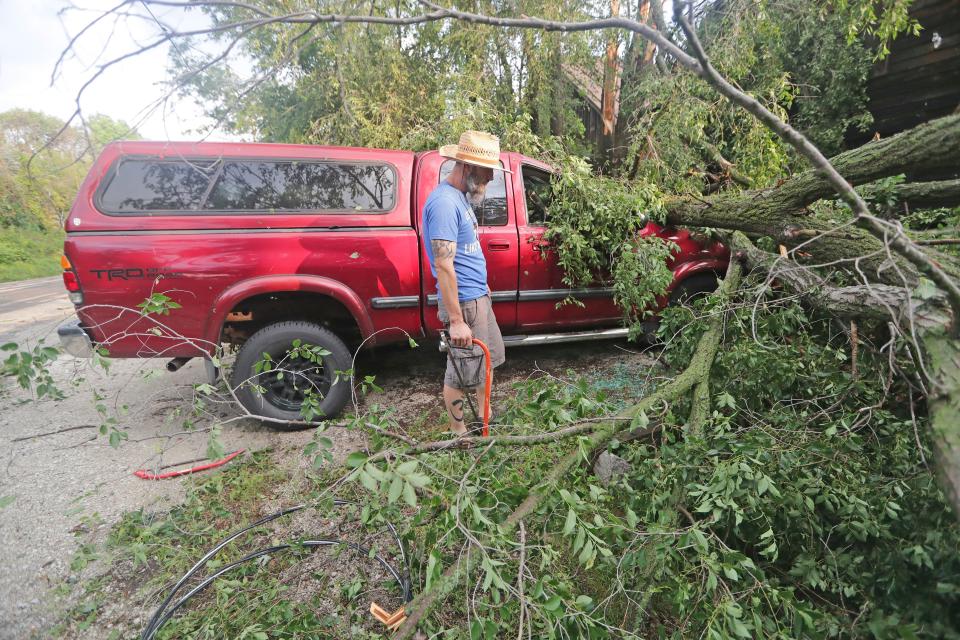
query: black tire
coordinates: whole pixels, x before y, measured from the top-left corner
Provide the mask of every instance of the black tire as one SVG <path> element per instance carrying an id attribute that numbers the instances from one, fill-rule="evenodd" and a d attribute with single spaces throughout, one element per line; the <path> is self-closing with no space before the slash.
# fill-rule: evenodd
<path id="1" fill-rule="evenodd" d="M 699 298 L 716 290 L 718 286 L 718 279 L 716 275 L 712 273 L 701 273 L 689 277 L 679 283 L 671 292 L 669 297 L 668 306 L 681 306 L 686 305 Z"/>
<path id="2" fill-rule="evenodd" d="M 713 273 L 701 273 L 689 277 L 680 282 L 671 292 L 668 298 L 667 307 L 688 305 L 693 301 L 716 290 L 718 286 L 718 276 Z M 657 314 L 644 321 L 643 326 L 644 339 L 647 344 L 652 345 L 660 344 L 657 336 L 660 320 Z"/>
<path id="3" fill-rule="evenodd" d="M 312 387 L 314 391 L 322 395 L 320 406 L 322 419 L 331 419 L 338 416 L 350 398 L 350 379 L 345 376 L 337 376 L 336 371 L 347 371 L 351 366 L 351 354 L 343 341 L 330 331 L 314 323 L 299 321 L 286 321 L 269 325 L 259 330 L 244 343 L 237 356 L 232 375 L 232 381 L 237 397 L 246 409 L 257 416 L 275 419 L 296 421 L 303 420 L 300 411 L 304 395 L 302 389 Z M 297 338 L 302 344 L 320 347 L 330 353 L 322 358 L 320 366 L 306 359 L 289 359 L 288 352 Z M 276 371 L 256 373 L 255 364 L 262 359 L 264 353 L 268 353 L 276 364 L 285 360 L 279 380 Z M 269 423 L 272 427 L 283 430 L 299 430 L 304 426 Z M 264 393 L 257 391 L 256 386 L 263 387 Z"/>

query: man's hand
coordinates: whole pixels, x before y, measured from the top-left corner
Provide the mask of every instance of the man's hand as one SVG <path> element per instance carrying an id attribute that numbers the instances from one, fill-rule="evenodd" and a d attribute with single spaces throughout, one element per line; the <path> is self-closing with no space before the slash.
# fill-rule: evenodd
<path id="1" fill-rule="evenodd" d="M 472 346 L 473 335 L 469 326 L 462 320 L 451 321 L 449 329 L 450 342 L 453 346 L 460 347 L 468 347 Z"/>

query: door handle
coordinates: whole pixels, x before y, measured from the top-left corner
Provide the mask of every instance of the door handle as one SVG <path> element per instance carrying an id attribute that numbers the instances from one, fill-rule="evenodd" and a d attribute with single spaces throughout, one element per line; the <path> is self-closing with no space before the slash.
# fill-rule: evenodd
<path id="1" fill-rule="evenodd" d="M 492 251 L 505 251 L 509 250 L 511 246 L 509 242 L 503 242 L 489 241 L 487 247 Z"/>

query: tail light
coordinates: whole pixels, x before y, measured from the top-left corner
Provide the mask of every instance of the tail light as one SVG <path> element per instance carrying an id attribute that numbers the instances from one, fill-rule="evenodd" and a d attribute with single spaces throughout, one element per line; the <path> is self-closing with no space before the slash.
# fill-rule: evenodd
<path id="1" fill-rule="evenodd" d="M 79 305 L 83 304 L 83 295 L 79 279 L 68 258 L 65 255 L 61 257 L 61 266 L 63 269 L 62 278 L 72 304 Z"/>

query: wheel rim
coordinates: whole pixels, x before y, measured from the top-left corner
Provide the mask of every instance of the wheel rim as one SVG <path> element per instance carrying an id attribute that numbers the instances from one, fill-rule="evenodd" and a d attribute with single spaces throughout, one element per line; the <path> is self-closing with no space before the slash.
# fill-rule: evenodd
<path id="1" fill-rule="evenodd" d="M 305 392 L 309 390 L 321 398 L 325 398 L 333 383 L 333 368 L 327 365 L 326 358 L 322 359 L 320 363 L 315 363 L 303 358 L 290 358 L 285 349 L 275 353 L 270 353 L 275 363 L 271 369 L 258 375 L 256 384 L 264 389 L 262 396 L 268 403 L 282 410 L 299 412 L 305 398 Z"/>

